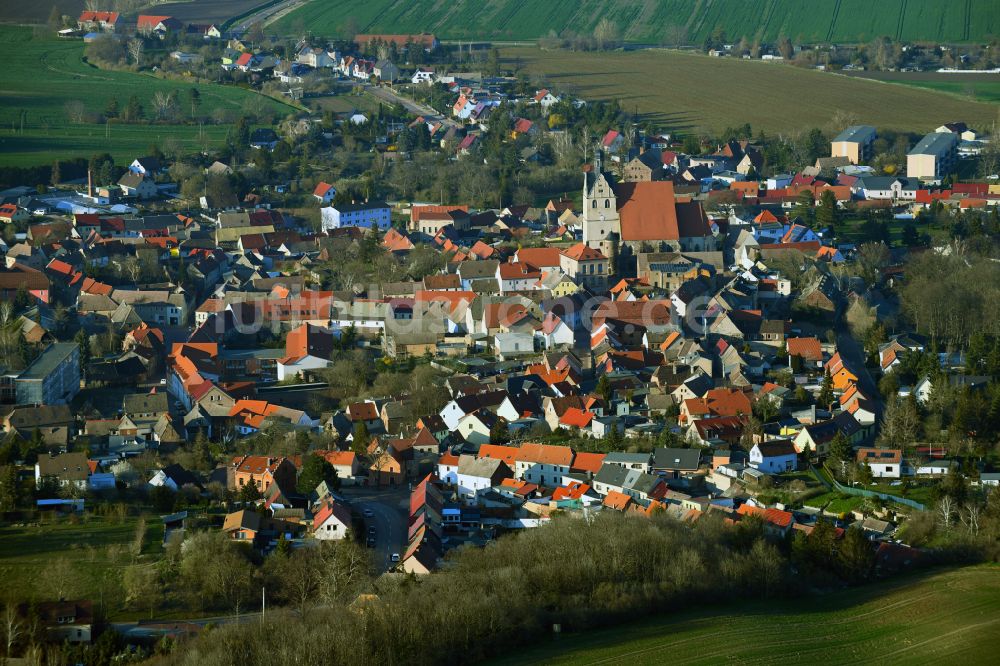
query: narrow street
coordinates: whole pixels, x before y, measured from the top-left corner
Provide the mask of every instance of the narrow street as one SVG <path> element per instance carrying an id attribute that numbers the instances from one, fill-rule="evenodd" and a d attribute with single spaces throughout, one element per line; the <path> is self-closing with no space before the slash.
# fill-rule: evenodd
<path id="1" fill-rule="evenodd" d="M 407 511 L 409 499 L 408 485 L 393 488 L 381 488 L 353 487 L 343 488 L 341 493 L 351 501 L 351 506 L 363 514 L 367 511 L 373 514 L 364 516 L 365 532 L 362 541 L 367 542 L 370 527 L 375 526 L 375 563 L 381 572 L 391 570 L 396 563 L 392 562 L 392 554 L 397 553 L 402 557 L 407 538 Z"/>
<path id="2" fill-rule="evenodd" d="M 392 89 L 380 86 L 375 86 L 367 83 L 363 85 L 367 91 L 375 97 L 391 104 L 401 104 L 408 111 L 415 114 L 424 116 L 425 119 L 430 120 L 439 121 L 446 125 L 454 127 L 460 127 L 461 125 L 453 120 L 436 112 L 428 106 L 419 103 L 406 96 L 399 93 Z"/>

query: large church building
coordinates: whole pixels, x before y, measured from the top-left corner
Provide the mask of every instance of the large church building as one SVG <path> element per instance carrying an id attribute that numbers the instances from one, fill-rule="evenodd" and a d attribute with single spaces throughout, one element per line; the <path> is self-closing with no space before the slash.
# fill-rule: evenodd
<path id="1" fill-rule="evenodd" d="M 659 250 L 688 251 L 686 252 L 717 250 L 716 239 L 699 201 L 677 201 L 672 181 L 625 182 L 616 185 L 601 169 L 599 160 L 584 178 L 582 222 L 584 242 L 609 254 L 611 245 L 615 240 L 639 252 L 643 243 Z"/>

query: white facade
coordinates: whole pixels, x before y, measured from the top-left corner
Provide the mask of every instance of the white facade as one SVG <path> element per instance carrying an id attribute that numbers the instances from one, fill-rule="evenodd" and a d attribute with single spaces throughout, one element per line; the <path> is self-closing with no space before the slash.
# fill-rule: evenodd
<path id="1" fill-rule="evenodd" d="M 389 206 L 383 203 L 376 204 L 348 205 L 343 206 L 342 210 L 332 206 L 321 209 L 322 231 L 328 231 L 345 227 L 355 227 L 370 228 L 374 226 L 383 230 L 389 228 L 391 222 Z"/>
<path id="2" fill-rule="evenodd" d="M 780 473 L 795 470 L 797 465 L 797 455 L 793 452 L 785 455 L 771 456 L 764 456 L 760 449 L 756 444 L 751 450 L 749 456 L 750 465 L 758 470 L 769 473 Z"/>

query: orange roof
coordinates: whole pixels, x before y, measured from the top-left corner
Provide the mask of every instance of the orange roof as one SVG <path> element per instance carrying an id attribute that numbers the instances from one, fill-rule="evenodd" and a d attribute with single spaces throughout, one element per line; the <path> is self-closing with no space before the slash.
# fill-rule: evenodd
<path id="1" fill-rule="evenodd" d="M 426 214 L 445 213 L 449 213 L 455 211 L 466 212 L 470 211 L 468 205 L 463 205 L 459 206 L 453 205 L 416 205 L 411 208 L 411 223 L 419 222 Z"/>
<path id="2" fill-rule="evenodd" d="M 571 499 L 569 500 L 578 499 L 589 491 L 592 487 L 588 484 L 574 481 L 566 485 L 568 486 L 556 488 L 553 492 L 552 500 L 557 501 Z"/>
<path id="3" fill-rule="evenodd" d="M 807 337 L 803 338 L 788 338 L 786 342 L 786 347 L 787 351 L 790 356 L 797 356 L 810 361 L 822 361 L 823 355 L 820 341 L 814 337 Z"/>
<path id="4" fill-rule="evenodd" d="M 790 527 L 794 521 L 793 515 L 789 512 L 776 509 L 765 509 L 747 504 L 743 504 L 737 509 L 737 513 L 742 516 L 754 515 L 759 516 L 767 522 L 771 523 L 780 527 Z"/>
<path id="5" fill-rule="evenodd" d="M 538 247 L 536 248 L 520 248 L 515 254 L 516 260 L 523 264 L 529 264 L 537 268 L 560 267 L 560 249 L 553 247 Z"/>
<path id="6" fill-rule="evenodd" d="M 517 460 L 519 459 L 520 449 L 508 446 L 487 444 L 481 445 L 477 455 L 478 458 L 484 458 L 499 459 L 506 463 L 509 467 L 513 468 Z"/>
<path id="7" fill-rule="evenodd" d="M 450 452 L 446 452 L 440 456 L 438 460 L 438 465 L 453 466 L 457 466 L 459 463 L 459 458 Z"/>
<path id="8" fill-rule="evenodd" d="M 604 497 L 603 505 L 611 509 L 622 511 L 626 510 L 632 501 L 631 497 L 618 491 L 612 490 Z"/>
<path id="9" fill-rule="evenodd" d="M 499 265 L 499 271 L 500 279 L 505 280 L 540 278 L 541 276 L 539 269 L 532 265 L 521 263 L 508 263 Z"/>
<path id="10" fill-rule="evenodd" d="M 314 452 L 323 458 L 333 466 L 352 466 L 356 459 L 356 454 L 352 451 L 322 451 L 318 450 Z"/>
<path id="11" fill-rule="evenodd" d="M 764 210 L 756 216 L 753 221 L 759 224 L 770 223 L 774 223 L 778 222 L 778 218 L 774 214 L 767 210 Z"/>
<path id="12" fill-rule="evenodd" d="M 574 407 L 569 407 L 559 420 L 559 423 L 565 425 L 573 427 L 584 428 L 589 427 L 594 417 L 593 413 L 589 411 L 585 411 Z"/>
<path id="13" fill-rule="evenodd" d="M 409 238 L 402 234 L 394 228 L 390 227 L 383 238 L 382 246 L 391 252 L 402 252 L 411 250 L 415 247 Z"/>
<path id="14" fill-rule="evenodd" d="M 607 454 L 599 453 L 578 452 L 575 456 L 571 467 L 571 471 L 576 472 L 584 472 L 597 473 L 600 469 Z"/>
<path id="15" fill-rule="evenodd" d="M 616 190 L 622 239 L 629 241 L 679 240 L 680 236 L 677 218 L 676 199 L 672 181 L 650 181 L 648 182 L 628 182 L 620 184 Z"/>
<path id="16" fill-rule="evenodd" d="M 675 342 L 681 338 L 681 334 L 677 331 L 672 331 L 666 338 L 660 346 L 660 350 L 664 352 L 672 346 Z"/>
<path id="17" fill-rule="evenodd" d="M 520 449 L 519 460 L 526 462 L 531 462 L 556 466 L 564 466 L 568 467 L 572 464 L 573 458 L 573 452 L 571 448 L 567 446 L 562 446 L 546 445 L 538 443 L 523 443 Z"/>
<path id="18" fill-rule="evenodd" d="M 47 268 L 53 271 L 66 275 L 72 274 L 73 270 L 72 266 L 60 260 L 54 259 L 48 264 Z"/>
<path id="19" fill-rule="evenodd" d="M 576 244 L 562 252 L 564 256 L 577 261 L 601 260 L 606 258 L 600 250 L 592 248 L 582 242 Z"/>
<path id="20" fill-rule="evenodd" d="M 333 185 L 325 182 L 321 181 L 316 186 L 313 192 L 314 196 L 325 197 L 328 192 L 333 189 Z"/>

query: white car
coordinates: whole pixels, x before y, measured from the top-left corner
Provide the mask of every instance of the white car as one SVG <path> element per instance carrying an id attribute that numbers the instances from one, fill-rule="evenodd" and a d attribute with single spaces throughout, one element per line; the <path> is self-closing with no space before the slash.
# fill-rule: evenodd
<path id="1" fill-rule="evenodd" d="M 400 554 L 398 553 L 393 553 L 391 556 L 391 561 L 394 562 L 399 562 L 400 560 Z"/>

